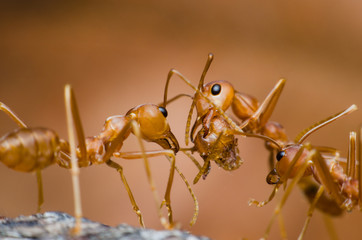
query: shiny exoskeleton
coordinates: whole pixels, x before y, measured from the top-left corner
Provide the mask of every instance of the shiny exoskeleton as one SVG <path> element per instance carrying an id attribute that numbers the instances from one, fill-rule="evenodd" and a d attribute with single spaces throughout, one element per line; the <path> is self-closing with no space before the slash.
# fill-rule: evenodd
<path id="1" fill-rule="evenodd" d="M 288 179 L 293 179 L 285 191 L 283 198 L 277 206 L 271 221 L 263 238 L 267 238 L 273 222 L 276 216 L 280 213 L 281 209 L 294 186 L 299 184 L 311 200 L 311 204 L 308 213 L 307 219 L 298 239 L 302 239 L 315 207 L 333 216 L 342 214 L 345 210 L 350 211 L 357 206 L 362 207 L 362 194 L 361 187 L 362 179 L 361 168 L 356 166 L 361 166 L 361 159 L 356 159 L 356 133 L 351 131 L 349 145 L 349 156 L 345 159 L 340 157 L 338 152 L 335 148 L 313 146 L 309 144 L 303 144 L 304 140 L 311 134 L 320 128 L 356 110 L 357 106 L 353 105 L 343 111 L 328 118 L 308 128 L 300 133 L 293 143 L 285 144 L 278 146 L 278 151 L 276 155 L 276 161 L 275 166 L 271 172 L 267 175 L 268 183 L 276 185 L 268 200 L 260 202 L 251 199 L 250 204 L 256 204 L 259 206 L 263 206 L 273 199 L 280 186 L 286 185 Z M 308 192 L 314 184 L 309 184 L 310 176 L 319 184 L 318 188 L 314 189 L 310 196 Z"/>
<path id="2" fill-rule="evenodd" d="M 22 172 L 36 172 L 38 185 L 38 211 L 40 211 L 43 203 L 43 190 L 42 185 L 41 170 L 53 164 L 58 164 L 63 167 L 65 167 L 63 159 L 65 158 L 69 159 L 68 153 L 69 151 L 69 144 L 64 140 L 59 138 L 56 132 L 50 129 L 44 128 L 28 128 L 24 122 L 20 120 L 12 110 L 3 103 L 0 102 L 0 110 L 6 113 L 20 128 L 12 131 L 4 135 L 0 140 L 0 161 L 8 167 L 14 170 Z"/>
<path id="3" fill-rule="evenodd" d="M 284 79 L 280 80 L 261 105 L 255 98 L 249 95 L 236 91 L 231 83 L 222 80 L 210 82 L 204 85 L 204 79 L 211 63 L 213 59 L 213 55 L 209 54 L 208 59 L 197 88 L 193 86 L 189 80 L 176 70 L 172 69 L 169 73 L 165 88 L 164 101 L 163 107 L 167 104 L 167 94 L 169 82 L 174 73 L 178 76 L 195 91 L 187 122 L 185 140 L 187 145 L 190 139 L 194 143 L 194 147 L 182 151 L 184 152 L 188 150 L 192 152 L 198 152 L 205 162 L 202 168 L 194 161 L 200 171 L 193 182 L 196 183 L 201 175 L 205 178 L 210 170 L 210 161 L 214 161 L 226 170 L 234 170 L 241 166 L 243 161 L 239 155 L 237 144 L 237 140 L 235 135 L 241 135 L 269 139 L 267 145 L 272 151 L 276 146 L 270 138 L 284 142 L 287 138 L 284 130 L 279 123 L 268 121 L 282 90 L 285 83 Z M 237 124 L 228 117 L 225 113 L 228 109 L 232 109 L 233 113 L 241 122 L 241 124 Z M 190 133 L 190 129 L 192 114 L 195 107 L 196 107 L 197 116 Z"/>
<path id="4" fill-rule="evenodd" d="M 83 132 L 75 97 L 70 85 L 65 86 L 65 96 L 70 142 L 59 138 L 53 130 L 42 128 L 29 128 L 4 104 L 0 102 L 0 109 L 9 115 L 21 128 L 6 135 L 0 140 L 0 161 L 10 168 L 21 172 L 37 172 L 39 194 L 38 211 L 43 201 L 43 195 L 40 171 L 50 165 L 55 164 L 68 169 L 72 169 L 72 174 L 78 183 L 78 167 L 84 167 L 92 165 L 105 163 L 118 171 L 127 191 L 134 210 L 138 216 L 141 225 L 144 226 L 143 218 L 124 175 L 122 167 L 109 158 L 118 157 L 130 159 L 143 158 L 146 166 L 146 171 L 155 199 L 158 199 L 152 179 L 147 157 L 166 155 L 171 163 L 171 167 L 167 187 L 162 205 L 167 206 L 169 223 L 166 223 L 159 208 L 160 218 L 165 227 L 173 227 L 173 219 L 170 201 L 170 193 L 172 185 L 175 167 L 175 154 L 179 149 L 179 145 L 166 120 L 167 112 L 165 108 L 152 104 L 144 104 L 131 109 L 124 115 L 113 116 L 108 118 L 101 133 L 97 136 L 85 138 Z M 141 148 L 141 152 L 124 153 L 120 151 L 124 141 L 132 133 L 137 137 Z M 79 233 L 81 212 L 79 186 L 73 183 L 75 193 L 76 209 L 77 224 L 74 231 Z M 145 151 L 141 139 L 159 144 L 165 150 Z M 79 146 L 75 147 L 75 136 L 77 136 Z M 180 172 L 181 178 L 185 179 Z M 190 192 L 194 198 L 190 188 Z"/>
<path id="5" fill-rule="evenodd" d="M 195 184 L 201 176 L 206 177 L 210 170 L 210 159 L 218 163 L 222 162 L 227 164 L 220 165 L 227 170 L 233 170 L 238 168 L 242 162 L 238 154 L 236 139 L 232 139 L 235 134 L 264 138 L 267 148 L 270 152 L 269 162 L 272 169 L 273 169 L 267 177 L 267 183 L 273 184 L 281 179 L 274 167 L 275 162 L 274 157 L 281 146 L 285 146 L 296 143 L 289 140 L 284 129 L 281 124 L 269 120 L 283 88 L 285 84 L 285 80 L 281 79 L 275 86 L 262 103 L 259 103 L 256 98 L 244 93 L 237 92 L 229 82 L 225 81 L 213 81 L 204 85 L 204 78 L 213 58 L 213 54 L 209 54 L 208 59 L 199 83 L 198 88 L 194 87 L 189 80 L 176 70 L 172 69 L 169 74 L 166 85 L 164 99 L 164 106 L 166 105 L 167 99 L 167 91 L 169 80 L 174 73 L 178 76 L 195 91 L 187 123 L 186 132 L 186 145 L 189 140 L 189 129 L 193 110 L 196 105 L 197 117 L 195 123 L 192 128 L 190 139 L 196 145 L 188 150 L 199 152 L 205 162 L 202 168 L 192 156 L 186 152 L 187 155 L 193 160 L 200 170 L 194 181 Z M 319 193 L 318 191 L 320 184 L 310 178 L 304 177 L 297 183 L 311 203 L 320 210 L 332 216 L 341 215 L 344 209 L 326 192 Z M 224 112 L 231 108 L 234 115 L 242 122 L 239 124 L 234 123 Z M 258 201 L 258 206 L 264 205 L 268 201 L 260 203 Z M 195 137 L 194 136 L 198 127 L 200 128 Z M 270 199 L 271 200 L 276 192 L 273 192 Z M 257 203 L 251 199 L 250 204 Z"/>
<path id="6" fill-rule="evenodd" d="M 33 172 L 37 170 L 41 170 L 57 162 L 60 157 L 60 152 L 62 148 L 60 140 L 57 134 L 52 130 L 44 128 L 19 128 L 3 136 L 0 140 L 0 161 L 8 167 L 14 170 L 24 172 Z"/>

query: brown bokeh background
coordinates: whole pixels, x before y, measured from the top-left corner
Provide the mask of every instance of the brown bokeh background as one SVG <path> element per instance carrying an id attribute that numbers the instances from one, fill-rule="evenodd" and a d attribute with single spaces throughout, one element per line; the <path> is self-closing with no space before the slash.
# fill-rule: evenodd
<path id="1" fill-rule="evenodd" d="M 147 102 L 158 103 L 162 100 L 165 80 L 170 68 L 176 68 L 197 84 L 209 52 L 215 53 L 215 59 L 205 81 L 222 79 L 230 81 L 237 90 L 248 93 L 262 100 L 281 77 L 287 78 L 287 84 L 271 119 L 283 124 L 291 138 L 304 128 L 354 103 L 362 107 L 361 93 L 362 87 L 362 30 L 361 3 L 357 1 L 334 2 L 328 1 L 268 1 L 260 3 L 253 1 L 231 1 L 227 4 L 216 1 L 113 1 L 46 2 L 34 1 L 0 1 L 0 100 L 9 105 L 28 125 L 49 127 L 57 131 L 61 137 L 67 138 L 63 94 L 64 84 L 71 83 L 75 90 L 86 135 L 98 134 L 107 116 L 126 113 L 131 107 Z M 187 227 L 193 213 L 193 203 L 184 184 L 176 174 L 172 195 L 175 219 L 186 229 L 197 235 L 205 235 L 215 239 L 256 239 L 262 236 L 274 208 L 280 197 L 264 208 L 248 207 L 247 202 L 250 197 L 265 199 L 273 189 L 265 183 L 265 177 L 268 172 L 267 159 L 268 154 L 260 140 L 242 138 L 239 142 L 240 153 L 246 162 L 235 172 L 227 172 L 214 165 L 208 178 L 193 187 L 200 204 L 200 215 L 194 228 Z M 138 223 L 118 174 L 106 166 L 99 165 L 81 169 L 81 186 L 84 217 L 114 226 L 124 222 L 134 225 Z M 0 165 L 0 215 L 9 217 L 35 213 L 37 200 L 35 175 L 16 172 Z M 43 171 L 45 198 L 44 211 L 58 211 L 73 212 L 71 177 L 70 172 L 55 165 Z M 117 160 L 122 166 L 149 227 L 161 229 L 142 161 Z M 362 119 L 362 113 L 359 111 L 319 131 L 309 138 L 312 143 L 339 148 L 346 156 L 349 131 L 357 129 Z M 289 239 L 295 239 L 302 227 L 309 206 L 299 189 L 295 189 L 283 210 Z M 332 221 L 341 239 L 359 239 L 362 234 L 361 226 L 362 214 L 356 210 Z M 168 107 L 171 127 L 183 147 L 185 125 L 190 99 L 182 99 Z M 169 165 L 163 157 L 151 160 L 152 169 L 160 195 L 165 189 Z M 321 213 L 315 212 L 305 239 L 324 239 L 328 237 Z M 190 182 L 198 171 L 190 160 L 179 154 L 176 163 Z M 18 127 L 4 114 L 0 114 L 0 133 L 4 134 Z M 191 89 L 175 78 L 170 87 L 170 96 L 183 92 L 192 93 Z M 125 143 L 124 151 L 139 150 L 132 135 Z M 280 239 L 278 225 L 274 224 L 271 239 Z M 147 144 L 147 149 L 159 149 L 156 144 Z"/>

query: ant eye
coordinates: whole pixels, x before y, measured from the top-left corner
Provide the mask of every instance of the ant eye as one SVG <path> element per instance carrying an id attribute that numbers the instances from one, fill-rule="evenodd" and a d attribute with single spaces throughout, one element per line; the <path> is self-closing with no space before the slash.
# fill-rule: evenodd
<path id="1" fill-rule="evenodd" d="M 277 153 L 276 158 L 279 162 L 285 155 L 285 151 L 281 151 Z"/>
<path id="2" fill-rule="evenodd" d="M 212 95 L 217 95 L 221 92 L 221 88 L 220 84 L 214 84 L 212 87 L 211 91 Z"/>
<path id="3" fill-rule="evenodd" d="M 159 109 L 165 118 L 169 115 L 168 114 L 167 110 L 163 107 L 159 107 Z"/>

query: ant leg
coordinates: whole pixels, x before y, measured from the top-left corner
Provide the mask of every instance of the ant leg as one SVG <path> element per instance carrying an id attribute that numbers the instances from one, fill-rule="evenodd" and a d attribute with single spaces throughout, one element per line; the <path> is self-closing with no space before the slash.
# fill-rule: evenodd
<path id="1" fill-rule="evenodd" d="M 105 162 L 108 166 L 114 168 L 120 175 L 123 183 L 129 196 L 129 198 L 133 207 L 134 212 L 137 214 L 140 224 L 144 229 L 145 227 L 145 226 L 143 218 L 140 210 L 135 200 L 127 181 L 124 174 L 123 173 L 123 169 L 118 163 L 111 161 L 113 160 L 109 160 Z"/>
<path id="2" fill-rule="evenodd" d="M 192 198 L 193 198 L 194 204 L 194 214 L 192 219 L 189 224 L 191 225 L 189 226 L 193 226 L 196 222 L 198 216 L 199 208 L 198 202 L 194 193 L 190 185 L 185 177 L 182 173 L 178 168 L 179 167 L 175 166 L 175 169 L 179 174 L 182 179 L 185 183 L 189 191 Z"/>
<path id="3" fill-rule="evenodd" d="M 243 122 L 240 126 L 240 128 L 243 128 L 247 126 L 250 122 L 255 123 L 253 122 L 259 121 L 258 125 L 263 126 L 264 126 L 269 119 L 273 111 L 280 96 L 286 81 L 285 79 L 280 79 L 275 86 L 268 95 L 255 113 L 247 120 Z"/>
<path id="4" fill-rule="evenodd" d="M 65 101 L 69 111 L 71 118 L 72 121 L 74 125 L 77 136 L 79 146 L 78 146 L 80 153 L 80 157 L 79 161 L 86 162 L 87 160 L 87 152 L 86 148 L 85 137 L 82 125 L 78 108 L 74 92 L 73 92 L 72 88 L 68 83 L 65 87 Z"/>
<path id="5" fill-rule="evenodd" d="M 351 178 L 355 178 L 356 155 L 356 132 L 352 131 L 351 133 L 350 131 L 349 142 L 348 154 L 347 163 L 347 167 L 346 171 L 347 177 Z"/>
<path id="6" fill-rule="evenodd" d="M 252 198 L 248 201 L 248 205 L 250 206 L 252 205 L 256 205 L 258 207 L 262 207 L 271 201 L 273 201 L 271 200 L 275 197 L 275 193 L 276 194 L 278 190 L 281 185 L 282 184 L 276 184 L 276 185 L 273 190 L 268 199 L 264 201 L 257 201 L 257 200 Z"/>
<path id="7" fill-rule="evenodd" d="M 346 199 L 341 193 L 340 195 L 340 191 L 334 180 L 324 159 L 320 154 L 318 151 L 314 150 L 310 151 L 313 153 L 312 157 L 310 158 L 313 162 L 314 167 L 320 181 L 325 188 L 325 189 L 331 196 L 339 206 L 344 206 Z"/>
<path id="8" fill-rule="evenodd" d="M 321 185 L 318 190 L 316 195 L 311 204 L 308 211 L 307 218 L 305 222 L 301 232 L 298 238 L 298 240 L 302 240 L 306 230 L 308 226 L 310 221 L 313 214 L 313 212 L 320 197 L 322 196 L 324 189 L 323 185 Z"/>
<path id="9" fill-rule="evenodd" d="M 184 153 L 186 156 L 190 158 L 198 169 L 200 171 L 201 171 L 202 167 L 199 163 L 194 156 L 187 152 L 187 150 L 190 150 L 188 149 L 185 150 L 181 149 L 179 150 Z"/>
<path id="10" fill-rule="evenodd" d="M 292 190 L 299 181 L 303 176 L 307 168 L 310 166 L 311 162 L 307 160 L 300 166 L 300 168 L 295 176 L 292 180 L 291 182 L 286 189 L 284 194 L 281 200 L 278 204 L 275 209 L 272 217 L 268 225 L 264 235 L 263 239 L 267 239 L 267 237 L 268 237 L 273 223 L 276 217 L 276 216 L 280 214 L 281 210 L 290 194 Z M 310 153 L 307 158 L 307 159 L 311 159 L 309 158 L 315 153 Z"/>
<path id="11" fill-rule="evenodd" d="M 207 174 L 210 168 L 210 160 L 205 160 L 204 164 L 197 175 L 196 176 L 193 181 L 193 184 L 196 184 L 203 175 Z"/>
<path id="12" fill-rule="evenodd" d="M 20 128 L 27 128 L 26 124 L 7 106 L 4 103 L 0 102 L 0 110 L 6 113 Z"/>
<path id="13" fill-rule="evenodd" d="M 331 240 L 339 240 L 338 235 L 334 226 L 331 218 L 330 215 L 326 214 L 323 214 L 323 219 L 325 223 L 327 230 L 327 231 L 329 235 Z"/>
<path id="14" fill-rule="evenodd" d="M 198 202 L 191 188 L 191 187 L 185 177 L 182 173 L 177 167 L 175 164 L 174 168 L 179 174 L 182 179 L 185 183 L 190 193 L 190 194 L 194 201 L 195 206 L 195 210 L 193 218 L 190 223 L 190 225 L 193 225 L 196 221 L 198 214 L 199 207 L 198 206 Z M 171 150 L 158 150 L 156 151 L 149 151 L 145 152 L 148 158 L 149 157 L 154 157 L 164 155 L 170 162 L 172 167 L 174 161 L 175 155 L 173 151 Z M 166 205 L 166 208 L 170 210 L 172 214 L 172 212 L 170 202 L 170 193 L 172 185 L 172 182 L 173 176 L 169 178 L 168 183 L 163 202 L 161 204 L 161 209 L 163 205 Z M 142 153 L 136 152 L 117 152 L 113 155 L 118 158 L 130 159 L 134 159 L 143 158 Z M 170 175 L 171 175 L 173 171 L 171 166 Z"/>
<path id="15" fill-rule="evenodd" d="M 191 136 L 189 132 L 185 133 L 185 137 L 187 137 L 188 141 L 190 138 L 192 142 L 194 142 L 195 136 L 194 137 L 196 129 L 203 123 L 204 119 L 204 117 L 198 117 L 195 121 L 195 122 L 191 129 Z M 206 127 L 207 129 L 207 127 L 203 125 L 204 130 Z M 213 110 L 209 111 L 212 112 L 212 111 Z M 208 129 L 207 130 L 208 132 Z"/>
<path id="16" fill-rule="evenodd" d="M 170 197 L 173 180 L 174 176 L 175 167 L 175 156 L 173 152 L 171 156 L 166 156 L 168 160 L 169 160 L 171 165 L 170 170 L 169 177 L 166 189 L 164 198 L 160 206 L 161 209 L 163 205 L 165 205 L 168 211 L 169 222 L 170 226 L 167 227 L 172 228 L 173 228 L 174 223 L 173 222 L 173 218 L 171 206 L 171 197 Z"/>
<path id="17" fill-rule="evenodd" d="M 79 173 L 78 160 L 76 150 L 76 139 L 75 134 L 76 132 L 79 144 L 79 148 L 81 153 L 81 157 L 85 162 L 86 158 L 86 150 L 85 146 L 83 129 L 82 128 L 78 110 L 74 94 L 70 85 L 65 85 L 65 101 L 68 131 L 70 149 L 71 167 L 72 182 L 73 186 L 74 202 L 74 208 L 76 221 L 75 226 L 71 231 L 75 234 L 79 234 L 81 230 L 81 226 L 82 210 L 80 189 L 79 178 Z"/>
<path id="18" fill-rule="evenodd" d="M 191 122 L 193 111 L 195 106 L 195 102 L 194 99 L 190 107 L 189 113 L 187 119 L 186 127 L 185 132 L 185 141 L 186 147 L 189 143 L 190 139 L 190 132 Z M 194 127 L 196 123 L 197 122 L 195 122 Z"/>
<path id="19" fill-rule="evenodd" d="M 323 213 L 327 214 L 331 216 L 340 216 L 344 211 L 330 196 L 325 190 L 322 195 L 320 197 L 316 205 L 316 209 L 317 208 Z M 313 175 L 309 177 L 305 177 L 301 179 L 298 183 L 299 188 L 302 190 L 306 198 L 308 199 L 309 203 L 312 203 L 315 198 L 316 195 L 320 186 L 320 184 L 313 180 L 312 179 Z"/>
<path id="20" fill-rule="evenodd" d="M 152 177 L 151 171 L 145 149 L 143 143 L 139 126 L 138 127 L 137 123 L 133 120 L 132 119 L 130 123 L 134 133 L 138 140 L 144 162 L 147 178 L 151 187 L 151 190 L 153 194 L 157 207 L 157 209 L 160 205 L 159 202 L 158 194 L 155 186 L 154 181 Z M 164 223 L 163 218 L 162 220 L 161 216 L 162 215 L 159 208 L 159 215 L 161 219 L 161 222 Z M 172 216 L 172 212 L 170 213 L 169 211 L 169 216 L 173 217 Z M 173 177 L 173 175 L 171 176 L 170 174 L 170 177 L 172 177 L 171 181 L 172 181 Z"/>
<path id="21" fill-rule="evenodd" d="M 283 214 L 280 213 L 278 216 L 278 219 L 280 232 L 282 239 L 288 239 L 287 236 L 285 225 L 284 221 Z"/>
<path id="22" fill-rule="evenodd" d="M 38 189 L 38 207 L 37 212 L 40 212 L 41 210 L 41 206 L 43 205 L 44 201 L 43 188 L 42 179 L 41 170 L 37 170 L 36 173 Z"/>
<path id="23" fill-rule="evenodd" d="M 359 206 L 361 210 L 362 208 L 362 125 L 361 125 L 358 132 L 359 138 L 358 137 L 359 142 L 358 153 L 358 172 L 357 177 L 358 181 L 359 197 Z"/>
<path id="24" fill-rule="evenodd" d="M 140 224 L 143 228 L 145 226 L 143 220 L 142 214 L 137 205 L 134 198 L 129 186 L 123 173 L 123 170 L 121 166 L 114 162 L 109 159 L 113 156 L 117 154 L 117 151 L 115 154 L 115 152 L 120 145 L 124 140 L 124 136 L 127 135 L 130 130 L 131 126 L 132 120 L 125 122 L 124 126 L 114 139 L 110 141 L 109 146 L 104 155 L 102 159 L 99 159 L 99 162 L 104 162 L 109 166 L 117 170 L 120 174 L 123 182 L 127 191 L 134 210 L 138 216 Z M 142 141 L 139 139 L 142 152 L 142 156 L 145 160 L 145 164 L 147 164 L 148 163 L 147 158 L 144 153 L 144 149 Z M 139 138 L 140 138 L 140 132 L 138 128 L 135 128 L 135 135 Z M 154 195 L 156 202 L 157 208 L 158 206 L 158 202 L 157 193 Z M 151 180 L 151 188 L 154 193 L 154 191 L 155 187 L 154 187 L 152 179 Z"/>
<path id="25" fill-rule="evenodd" d="M 325 153 L 330 154 L 338 158 L 339 156 L 339 151 L 337 149 L 330 147 L 318 146 L 314 146 L 312 147 L 321 153 Z"/>

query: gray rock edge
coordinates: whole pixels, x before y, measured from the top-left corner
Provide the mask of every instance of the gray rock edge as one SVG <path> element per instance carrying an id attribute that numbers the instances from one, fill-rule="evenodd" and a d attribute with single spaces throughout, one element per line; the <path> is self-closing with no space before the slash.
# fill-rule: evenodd
<path id="1" fill-rule="evenodd" d="M 27 216 L 20 216 L 12 219 L 10 218 L 0 218 L 0 239 L 9 240 L 22 239 L 73 240 L 117 239 L 128 240 L 207 240 L 207 237 L 198 237 L 184 231 L 176 230 L 160 230 L 146 229 L 135 227 L 125 224 L 121 224 L 115 227 L 109 226 L 83 218 L 82 219 L 82 232 L 78 235 L 72 235 L 70 232 L 74 225 L 75 221 L 74 217 L 68 214 L 61 212 L 45 212 Z"/>

